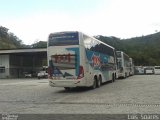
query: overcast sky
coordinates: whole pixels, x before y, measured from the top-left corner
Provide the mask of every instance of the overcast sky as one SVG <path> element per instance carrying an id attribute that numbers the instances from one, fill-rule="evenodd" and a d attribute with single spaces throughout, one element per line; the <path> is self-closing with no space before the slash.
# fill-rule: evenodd
<path id="1" fill-rule="evenodd" d="M 81 31 L 88 34 L 92 36 L 96 35 L 113 36 L 121 38 L 128 38 L 150 34 L 157 32 L 155 31 L 160 31 L 160 0 L 0 0 L 0 25 L 8 28 L 10 32 L 12 32 L 23 41 L 24 44 L 31 44 L 37 41 L 46 41 L 50 32 L 69 31 Z"/>

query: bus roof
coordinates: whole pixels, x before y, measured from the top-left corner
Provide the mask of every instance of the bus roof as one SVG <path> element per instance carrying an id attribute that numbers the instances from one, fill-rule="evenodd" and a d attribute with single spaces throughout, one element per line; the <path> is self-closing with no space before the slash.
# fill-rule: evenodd
<path id="1" fill-rule="evenodd" d="M 96 38 L 92 37 L 90 38 L 92 38 L 105 45 L 113 49 L 115 49 L 115 48 L 107 44 Z"/>
<path id="2" fill-rule="evenodd" d="M 58 32 L 50 33 L 49 37 L 55 34 L 59 34 L 68 33 L 77 33 L 79 31 L 60 31 L 62 32 Z"/>
<path id="3" fill-rule="evenodd" d="M 87 36 L 105 45 L 113 49 L 115 49 L 115 48 L 107 44 L 96 38 L 92 36 L 90 36 L 82 32 L 78 31 L 60 31 L 62 32 L 58 32 L 50 33 L 49 37 L 50 37 L 55 34 L 59 34 L 70 33 L 79 33 Z"/>

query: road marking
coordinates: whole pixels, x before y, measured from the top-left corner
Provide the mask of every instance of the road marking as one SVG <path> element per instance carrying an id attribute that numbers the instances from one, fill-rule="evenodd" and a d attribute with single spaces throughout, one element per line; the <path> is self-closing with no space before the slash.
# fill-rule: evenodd
<path id="1" fill-rule="evenodd" d="M 116 106 L 131 107 L 160 107 L 160 104 L 159 103 L 155 104 L 144 104 L 138 103 L 140 104 L 126 103 L 112 103 L 114 104 L 108 103 L 92 103 L 78 102 L 54 102 L 56 101 L 50 102 L 44 102 L 30 101 L 0 101 L 0 103 L 12 103 L 27 104 L 63 104 L 61 105 L 65 104 L 68 105 L 66 104 L 71 105 L 99 105 L 112 106 Z"/>

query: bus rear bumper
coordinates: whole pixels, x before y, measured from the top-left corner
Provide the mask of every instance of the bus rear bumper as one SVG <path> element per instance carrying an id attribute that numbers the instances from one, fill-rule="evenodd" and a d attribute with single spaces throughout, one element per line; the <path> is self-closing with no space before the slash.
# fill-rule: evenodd
<path id="1" fill-rule="evenodd" d="M 52 87 L 85 87 L 86 86 L 85 81 L 86 80 L 49 80 L 49 85 Z"/>
<path id="2" fill-rule="evenodd" d="M 124 73 L 118 73 L 118 78 L 124 78 L 125 77 Z"/>

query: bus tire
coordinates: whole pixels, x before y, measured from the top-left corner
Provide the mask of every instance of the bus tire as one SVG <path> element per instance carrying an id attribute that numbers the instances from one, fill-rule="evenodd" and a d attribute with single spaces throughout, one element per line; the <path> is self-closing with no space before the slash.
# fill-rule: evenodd
<path id="1" fill-rule="evenodd" d="M 102 84 L 102 77 L 100 75 L 99 78 L 97 80 L 97 88 L 99 88 Z"/>
<path id="2" fill-rule="evenodd" d="M 67 91 L 71 90 L 71 88 L 69 87 L 65 87 L 63 88 Z"/>
<path id="3" fill-rule="evenodd" d="M 115 80 L 117 80 L 117 76 L 115 72 L 114 77 L 115 75 Z"/>
<path id="4" fill-rule="evenodd" d="M 125 73 L 125 78 L 127 78 L 127 73 Z"/>
<path id="5" fill-rule="evenodd" d="M 94 89 L 98 86 L 97 85 L 96 83 L 97 83 L 96 80 L 97 79 L 94 79 L 93 84 L 91 88 Z"/>
<path id="6" fill-rule="evenodd" d="M 113 73 L 112 76 L 112 82 L 111 80 L 112 83 L 115 82 L 115 77 Z"/>
<path id="7" fill-rule="evenodd" d="M 101 82 L 99 78 L 97 81 L 96 87 L 99 88 L 101 86 Z"/>
<path id="8" fill-rule="evenodd" d="M 124 79 L 128 78 L 127 77 L 125 72 L 124 75 L 121 77 Z"/>

